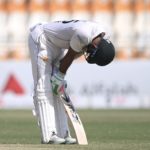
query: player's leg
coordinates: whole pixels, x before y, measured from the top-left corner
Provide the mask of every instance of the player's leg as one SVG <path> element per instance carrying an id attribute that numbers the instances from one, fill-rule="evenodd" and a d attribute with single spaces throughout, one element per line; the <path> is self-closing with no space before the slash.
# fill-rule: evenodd
<path id="1" fill-rule="evenodd" d="M 55 115 L 56 120 L 55 120 L 56 122 L 56 126 L 57 132 L 60 137 L 65 137 L 66 135 L 69 131 L 68 127 L 68 123 L 66 113 L 64 110 L 64 109 L 60 100 L 59 97 L 55 96 L 54 97 L 54 101 Z"/>
<path id="2" fill-rule="evenodd" d="M 34 102 L 35 108 L 39 123 L 41 131 L 42 142 L 45 143 L 49 143 L 47 142 L 54 143 L 58 143 L 56 144 L 64 143 L 65 140 L 61 138 L 58 137 L 55 133 L 56 133 L 55 120 L 55 114 L 53 104 L 53 97 L 52 93 L 50 80 L 51 72 L 51 66 L 50 61 L 44 61 L 41 56 L 43 56 L 43 53 L 41 53 L 42 51 L 39 52 L 38 46 L 35 44 L 31 37 L 29 37 L 29 46 L 31 57 L 32 66 L 33 70 L 33 74 L 35 90 L 34 95 Z"/>
<path id="3" fill-rule="evenodd" d="M 68 117 L 62 102 L 59 96 L 54 95 L 54 101 L 55 115 L 56 127 L 57 133 L 59 137 L 65 138 L 66 142 L 66 144 L 74 144 L 76 143 L 76 139 L 71 137 L 69 129 L 68 121 Z M 64 51 L 66 50 L 62 50 L 55 60 L 54 64 L 56 64 L 53 67 L 53 74 L 56 70 L 57 73 L 57 69 L 59 68 L 59 63 L 62 58 L 63 58 L 64 54 Z"/>
<path id="4" fill-rule="evenodd" d="M 58 135 L 59 136 L 63 138 L 65 138 L 66 144 L 74 144 L 76 143 L 76 139 L 71 137 L 68 124 L 68 120 L 67 115 L 62 102 L 61 103 L 61 99 L 57 96 L 54 96 L 54 103 L 55 113 L 56 123 L 56 127 Z"/>

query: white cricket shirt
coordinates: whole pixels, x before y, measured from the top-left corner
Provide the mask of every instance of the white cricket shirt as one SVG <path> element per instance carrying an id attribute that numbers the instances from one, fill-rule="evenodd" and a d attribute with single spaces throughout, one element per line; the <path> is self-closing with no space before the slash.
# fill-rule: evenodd
<path id="1" fill-rule="evenodd" d="M 67 49 L 70 47 L 77 52 L 81 52 L 83 47 L 87 45 L 92 42 L 93 39 L 98 35 L 103 32 L 105 32 L 105 37 L 103 38 L 108 38 L 108 33 L 103 25 L 99 23 L 89 21 L 73 20 L 71 21 L 61 21 L 49 23 L 43 24 L 43 28 L 45 36 L 48 41 L 52 43 L 58 47 L 62 49 Z"/>

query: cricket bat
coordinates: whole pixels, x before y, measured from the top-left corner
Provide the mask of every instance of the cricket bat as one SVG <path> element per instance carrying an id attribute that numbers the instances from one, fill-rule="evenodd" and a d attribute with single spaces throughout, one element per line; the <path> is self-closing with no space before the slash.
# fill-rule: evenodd
<path id="1" fill-rule="evenodd" d="M 68 116 L 70 119 L 74 129 L 76 135 L 77 141 L 79 145 L 87 145 L 88 143 L 85 131 L 83 125 L 79 116 L 74 107 L 72 102 L 70 98 L 66 92 L 64 92 L 64 94 L 60 96 L 63 103 L 66 111 L 68 115 Z"/>

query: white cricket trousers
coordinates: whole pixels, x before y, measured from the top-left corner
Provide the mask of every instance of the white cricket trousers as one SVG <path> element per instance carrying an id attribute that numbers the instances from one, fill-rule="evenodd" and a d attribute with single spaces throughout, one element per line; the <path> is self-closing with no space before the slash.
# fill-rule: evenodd
<path id="1" fill-rule="evenodd" d="M 48 143 L 53 132 L 54 132 L 59 136 L 63 138 L 69 133 L 68 123 L 66 113 L 64 109 L 63 105 L 59 97 L 53 95 L 50 81 L 53 68 L 53 64 L 54 66 L 57 61 L 59 61 L 60 57 L 62 54 L 62 50 L 61 50 L 50 43 L 46 43 L 46 39 L 44 34 L 42 33 L 38 39 L 40 41 L 36 42 L 33 37 L 33 33 L 31 32 L 28 39 L 28 44 L 30 52 L 32 68 L 32 71 L 34 83 L 34 94 L 33 98 L 35 109 L 36 114 L 41 131 L 41 137 L 42 143 Z M 33 28 L 35 28 L 34 30 L 39 27 L 38 26 Z M 39 28 L 37 31 L 39 32 Z M 36 33 L 35 30 L 34 33 Z M 37 36 L 37 34 L 34 35 Z"/>

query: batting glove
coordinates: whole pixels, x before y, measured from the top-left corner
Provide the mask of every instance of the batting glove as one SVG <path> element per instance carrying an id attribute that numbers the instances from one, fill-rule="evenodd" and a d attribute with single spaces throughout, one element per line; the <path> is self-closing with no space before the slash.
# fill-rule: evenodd
<path id="1" fill-rule="evenodd" d="M 51 78 L 52 88 L 53 92 L 55 95 L 59 95 L 63 94 L 66 86 L 66 81 L 64 79 L 65 74 L 64 74 L 59 71 L 58 71 L 54 73 Z"/>

